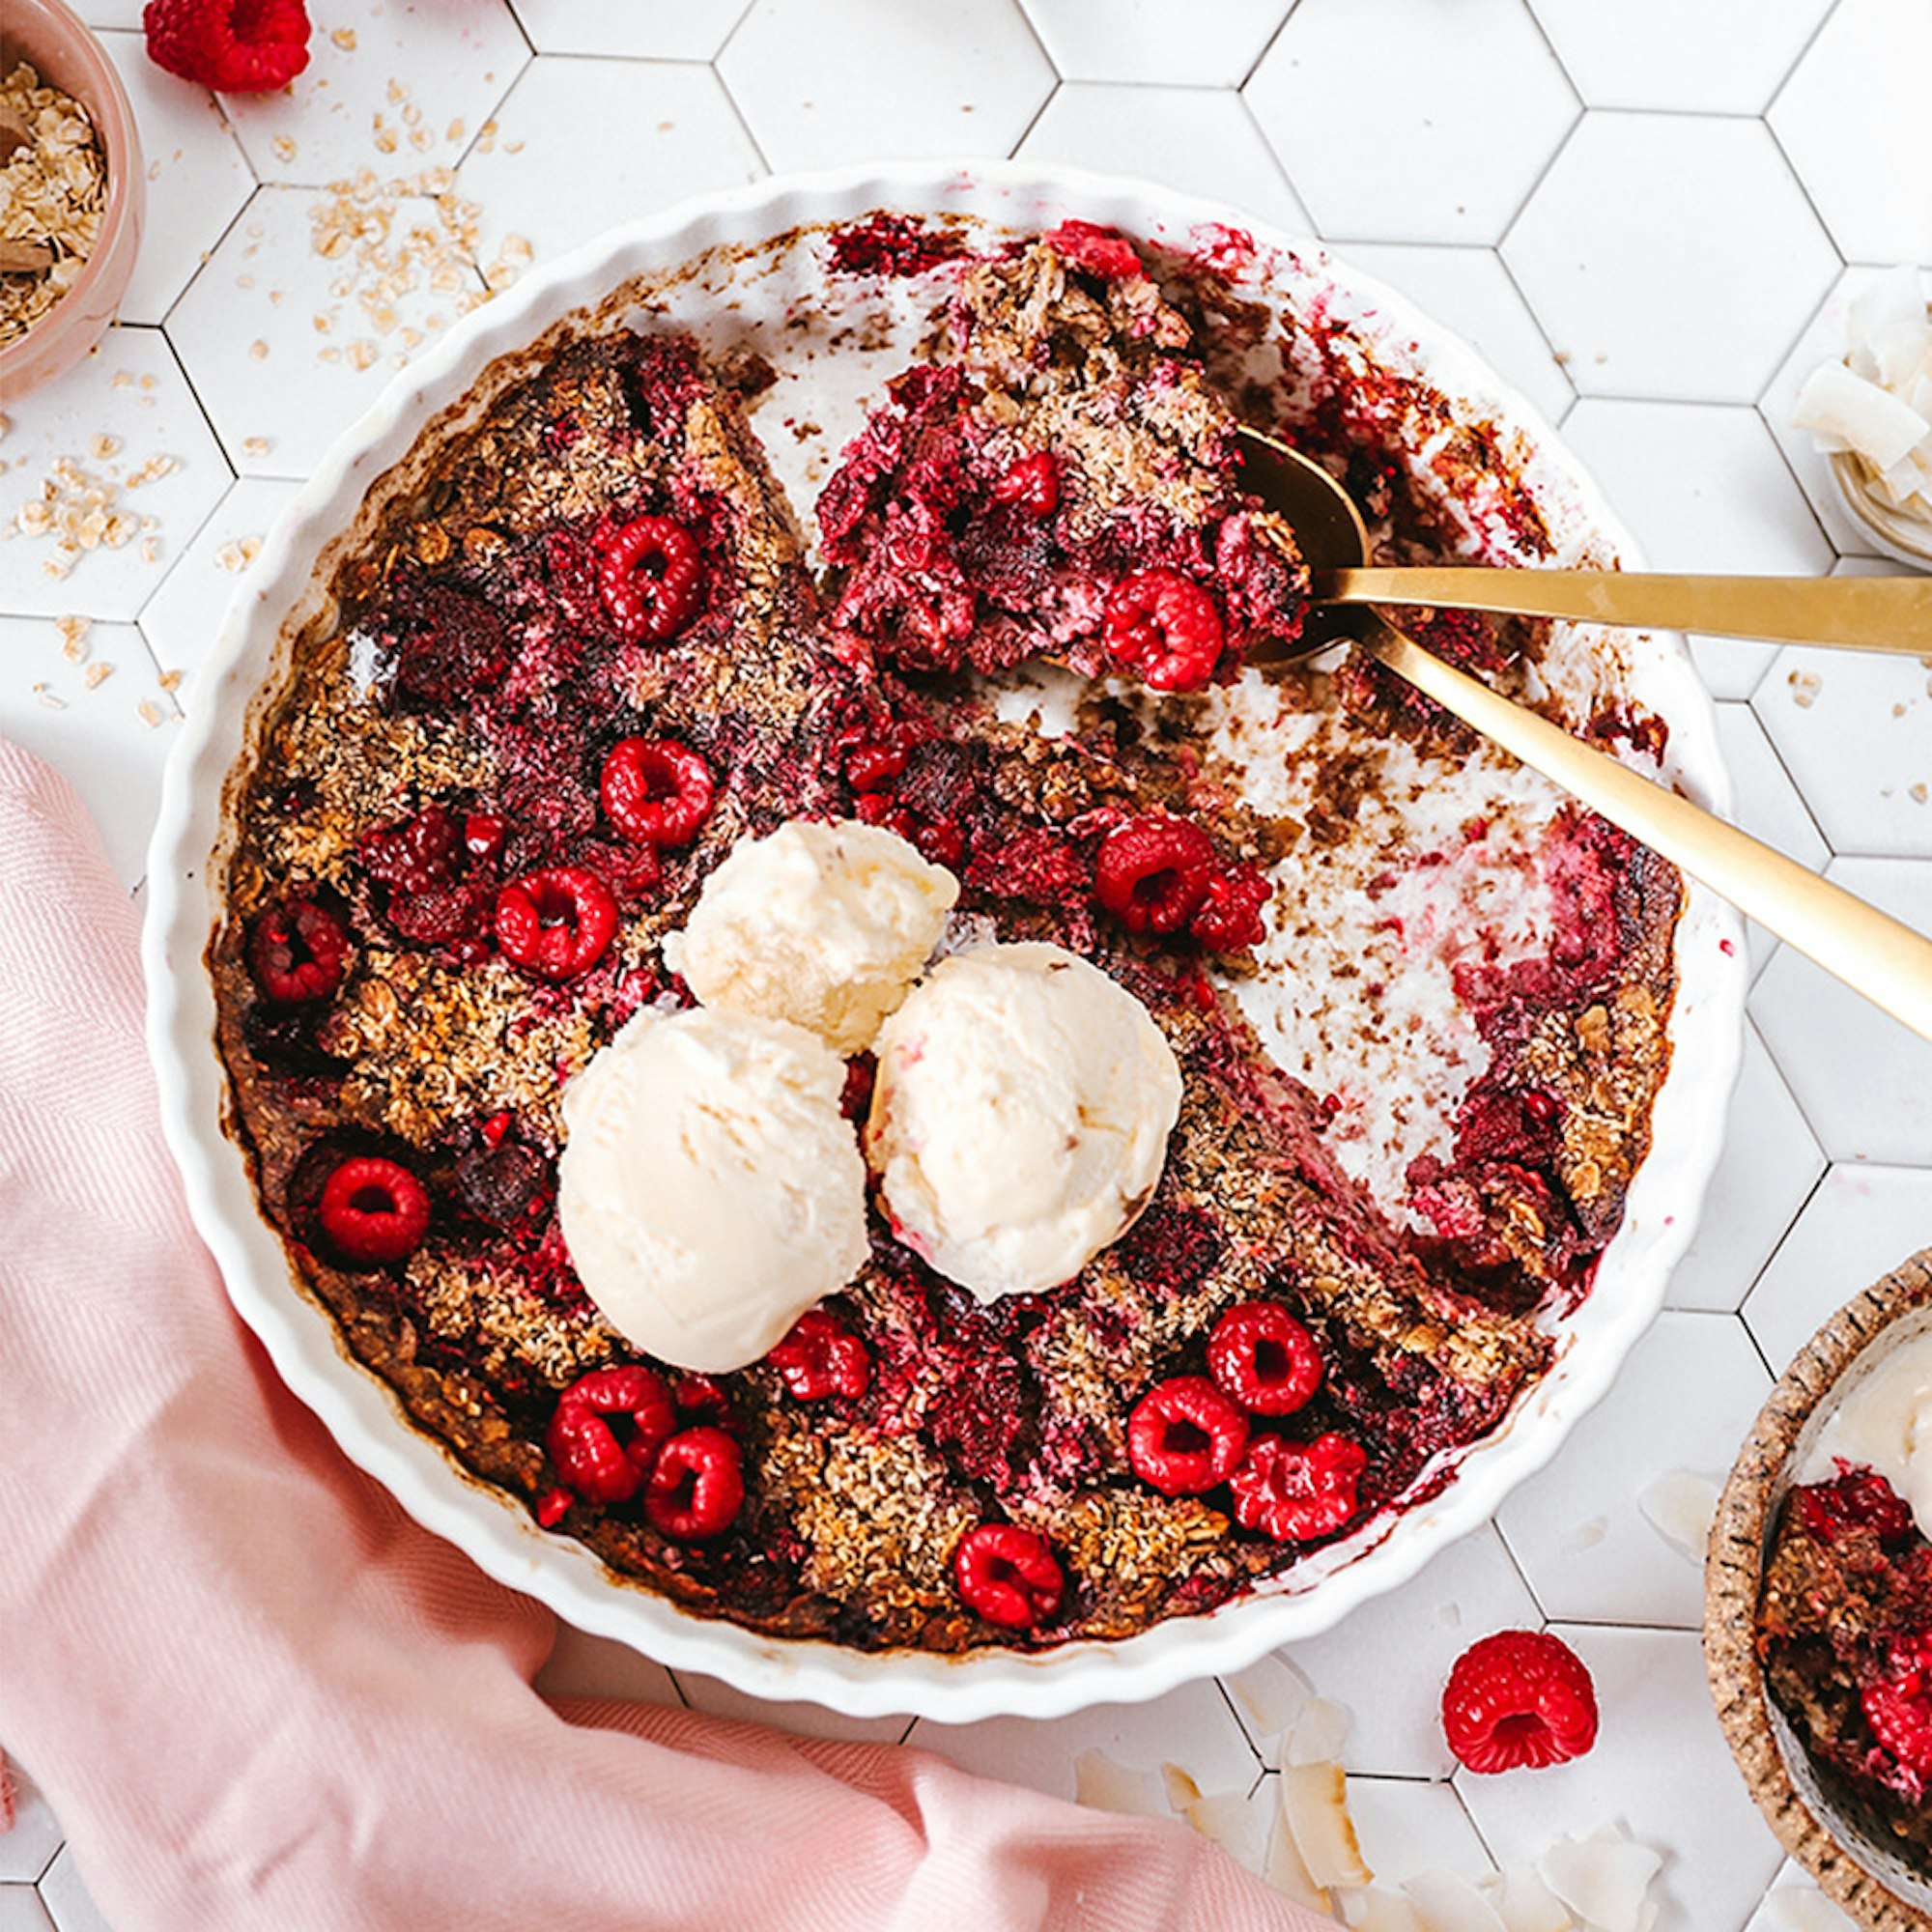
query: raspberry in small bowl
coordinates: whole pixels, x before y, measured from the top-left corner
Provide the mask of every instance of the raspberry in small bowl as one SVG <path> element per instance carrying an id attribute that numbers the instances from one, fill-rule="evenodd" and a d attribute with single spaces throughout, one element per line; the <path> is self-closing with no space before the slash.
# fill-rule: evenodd
<path id="1" fill-rule="evenodd" d="M 1798 1353 L 1759 1415 L 1720 1500 L 1708 1555 L 1704 1650 L 1720 1722 L 1753 1796 L 1788 1851 L 1857 1921 L 1875 1928 L 1924 1927 L 1932 1911 L 1932 1249 L 1923 1250 L 1845 1306 Z"/>

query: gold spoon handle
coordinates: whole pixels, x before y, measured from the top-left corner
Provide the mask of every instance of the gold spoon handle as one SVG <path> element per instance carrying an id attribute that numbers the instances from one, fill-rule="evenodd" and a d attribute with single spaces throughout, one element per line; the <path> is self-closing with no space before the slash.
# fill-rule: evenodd
<path id="1" fill-rule="evenodd" d="M 1312 589 L 1316 603 L 1376 603 L 1511 612 L 1609 624 L 1922 655 L 1932 654 L 1932 577 L 1776 578 L 1442 566 L 1315 571 Z"/>
<path id="2" fill-rule="evenodd" d="M 1377 624 L 1367 641 L 1379 660 L 1463 720 L 1690 874 L 1920 1036 L 1932 1041 L 1932 941 L 1678 795 L 1645 779 L 1436 657 L 1386 625 Z"/>

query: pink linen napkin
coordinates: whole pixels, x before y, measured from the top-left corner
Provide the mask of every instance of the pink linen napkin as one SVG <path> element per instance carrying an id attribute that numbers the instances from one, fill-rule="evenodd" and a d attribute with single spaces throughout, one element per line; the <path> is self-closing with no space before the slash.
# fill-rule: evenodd
<path id="1" fill-rule="evenodd" d="M 546 1703 L 530 1685 L 551 1645 L 554 1619 L 406 1519 L 283 1387 L 228 1303 L 191 1227 L 160 1133 L 142 1033 L 135 917 L 71 789 L 36 759 L 0 741 L 0 1739 L 29 1766 L 66 1828 L 82 1874 L 118 1932 L 934 1932 L 1090 1927 L 1137 1932 L 1313 1932 L 1324 1922 L 1278 1898 L 1203 1839 L 1168 1823 L 1112 1817 L 969 1776 L 921 1750 L 804 1741 L 683 1711 L 610 1700 Z"/>

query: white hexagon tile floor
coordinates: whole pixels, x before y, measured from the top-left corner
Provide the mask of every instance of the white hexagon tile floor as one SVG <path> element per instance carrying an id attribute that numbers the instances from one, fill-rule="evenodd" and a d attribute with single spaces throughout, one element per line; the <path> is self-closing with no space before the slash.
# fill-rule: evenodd
<path id="1" fill-rule="evenodd" d="M 895 155 L 1012 155 L 1158 178 L 1280 225 L 1317 231 L 1469 337 L 1566 434 L 1659 566 L 1805 573 L 1876 567 L 1789 406 L 1807 369 L 1842 347 L 1844 304 L 1884 266 L 1932 259 L 1932 11 L 1914 0 L 314 0 L 314 64 L 288 94 L 219 100 L 147 65 L 136 0 L 84 0 L 128 83 L 151 162 L 149 232 L 122 323 L 83 367 L 9 409 L 0 474 L 0 724 L 75 778 L 133 886 L 177 716 L 264 533 L 335 434 L 420 346 L 523 270 L 615 219 L 765 172 Z M 1932 1236 L 1932 1056 L 1795 954 L 1755 935 L 1750 1032 L 1724 1160 L 1668 1311 L 1552 1464 L 1418 1578 L 1292 1656 L 1315 1691 L 1348 1708 L 1353 1808 L 1368 1857 L 1394 1885 L 1434 1864 L 1471 1878 L 1606 1819 L 1660 1847 L 1663 1932 L 1776 1932 L 1843 1923 L 1777 1850 L 1723 1752 L 1697 1662 L 1698 1572 L 1646 1516 L 1644 1491 L 1677 1470 L 1719 1477 L 1772 1378 L 1836 1305 Z M 1932 697 L 1924 665 L 1697 639 L 1747 822 L 1810 866 L 1932 925 Z M 1276 1804 L 1271 1746 L 1224 1688 L 1205 1682 L 1143 1707 L 952 1729 L 769 1706 L 567 1632 L 543 1679 L 554 1690 L 614 1690 L 841 1736 L 913 1739 L 980 1769 L 1070 1795 L 1076 1756 L 1095 1747 L 1139 1772 L 1184 1764 L 1206 1790 L 1246 1795 L 1255 1848 Z M 1454 1777 L 1435 1714 L 1448 1662 L 1477 1634 L 1554 1618 L 1598 1676 L 1605 1726 L 1591 1755 L 1554 1773 Z M 0 1931 L 109 1932 L 30 1776 L 0 1850 Z M 108 491 L 121 542 L 73 554 L 35 502 Z"/>

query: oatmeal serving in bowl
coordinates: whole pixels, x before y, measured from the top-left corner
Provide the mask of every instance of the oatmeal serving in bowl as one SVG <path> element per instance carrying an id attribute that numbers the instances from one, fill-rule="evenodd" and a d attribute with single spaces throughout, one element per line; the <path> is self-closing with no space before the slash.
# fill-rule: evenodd
<path id="1" fill-rule="evenodd" d="M 175 1129 L 246 1312 L 299 1356 L 344 1443 L 479 1556 L 584 1622 L 765 1690 L 948 1715 L 1144 1694 L 1324 1624 L 1481 1517 L 1595 1394 L 1656 1305 L 1715 1151 L 1738 997 L 1729 923 L 1658 860 L 1362 667 L 1328 663 L 1264 679 L 1241 664 L 1250 640 L 1293 637 L 1307 587 L 1292 533 L 1242 487 L 1237 421 L 1288 435 L 1346 477 L 1388 553 L 1613 564 L 1615 542 L 1547 444 L 1458 385 L 1467 372 L 1322 258 L 1094 184 L 1083 191 L 1001 176 L 773 191 L 579 258 L 362 435 L 315 485 L 231 651 L 222 733 L 192 749 L 170 800 L 168 901 L 162 1056 L 188 1053 Z M 1417 626 L 1439 648 L 1693 787 L 1716 780 L 1707 715 L 1673 647 L 1436 614 Z M 678 1163 L 724 1120 L 731 1150 Z"/>

